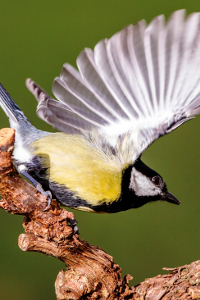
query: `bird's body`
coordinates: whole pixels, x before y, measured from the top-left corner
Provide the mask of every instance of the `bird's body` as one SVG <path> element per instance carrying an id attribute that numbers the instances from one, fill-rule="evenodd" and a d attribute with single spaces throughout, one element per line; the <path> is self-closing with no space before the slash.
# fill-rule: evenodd
<path id="1" fill-rule="evenodd" d="M 74 193 L 74 195 L 81 199 L 87 199 L 88 203 L 92 205 L 99 205 L 103 202 L 109 203 L 119 198 L 121 191 L 122 168 L 121 163 L 116 156 L 111 154 L 112 153 L 107 154 L 97 145 L 90 143 L 85 137 L 77 135 L 69 135 L 65 133 L 57 133 L 50 136 L 49 135 L 38 140 L 33 143 L 34 151 L 35 154 L 42 158 L 42 164 L 47 167 L 47 173 L 53 182 L 57 182 Z M 51 167 L 48 168 L 50 160 Z M 63 156 L 64 160 L 61 159 Z"/>
<path id="2" fill-rule="evenodd" d="M 37 110 L 37 114 L 44 120 L 62 132 L 52 133 L 44 132 L 37 129 L 32 125 L 1 85 L 0 89 L 0 103 L 9 118 L 11 126 L 16 130 L 16 135 L 14 159 L 19 172 L 41 184 L 44 190 L 50 190 L 53 196 L 62 203 L 68 206 L 86 211 L 107 212 L 115 212 L 139 207 L 150 201 L 163 200 L 178 204 L 178 200 L 168 192 L 164 181 L 160 175 L 145 165 L 140 158 L 144 150 L 159 137 L 172 131 L 182 124 L 200 113 L 200 73 L 197 68 L 200 61 L 200 17 L 198 13 L 190 15 L 185 21 L 183 11 L 176 11 L 165 25 L 163 16 L 156 17 L 147 28 L 143 20 L 134 26 L 128 26 L 108 40 L 101 41 L 96 46 L 93 53 L 90 49 L 85 49 L 79 56 L 77 60 L 79 72 L 68 64 L 64 64 L 60 77 L 55 79 L 53 85 L 53 93 L 59 101 L 53 99 L 35 83 L 31 80 L 27 79 L 27 86 L 39 102 Z"/>

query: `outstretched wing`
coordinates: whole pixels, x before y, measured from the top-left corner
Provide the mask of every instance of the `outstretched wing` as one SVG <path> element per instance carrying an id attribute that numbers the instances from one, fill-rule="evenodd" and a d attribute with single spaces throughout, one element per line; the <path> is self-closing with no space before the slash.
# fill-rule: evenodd
<path id="1" fill-rule="evenodd" d="M 58 101 L 54 100 L 32 81 L 28 80 L 27 85 L 39 102 L 37 112 L 40 117 L 58 129 L 66 132 L 75 133 L 83 130 L 90 131 L 94 126 L 102 133 L 111 144 L 115 144 L 119 138 L 128 132 L 132 139 L 137 157 L 155 140 L 162 135 L 170 132 L 200 112 L 200 13 L 190 14 L 185 20 L 185 11 L 181 10 L 173 13 L 166 24 L 163 15 L 156 17 L 147 27 L 144 21 L 140 21 L 135 26 L 131 25 L 123 29 L 108 40 L 101 41 L 95 46 L 94 51 L 86 49 L 78 56 L 77 61 L 78 71 L 68 64 L 64 64 L 60 77 L 55 79 L 53 85 L 53 92 Z"/>

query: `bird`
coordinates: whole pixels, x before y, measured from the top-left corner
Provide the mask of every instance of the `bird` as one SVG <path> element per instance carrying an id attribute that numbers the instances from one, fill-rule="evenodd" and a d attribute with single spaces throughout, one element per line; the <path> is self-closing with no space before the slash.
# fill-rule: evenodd
<path id="1" fill-rule="evenodd" d="M 134 25 L 127 26 L 110 38 L 102 40 L 92 49 L 86 48 L 80 53 L 77 59 L 77 69 L 66 62 L 63 66 L 60 76 L 54 79 L 52 89 L 55 99 L 30 78 L 26 79 L 26 86 L 38 101 L 37 114 L 40 118 L 58 130 L 52 133 L 40 130 L 33 126 L 2 85 L 0 85 L 0 105 L 9 118 L 10 126 L 15 129 L 15 145 L 13 155 L 14 162 L 19 172 L 32 182 L 39 192 L 44 193 L 50 203 L 52 197 L 67 207 L 90 212 L 105 213 L 113 213 L 140 207 L 150 202 L 163 201 L 179 205 L 179 200 L 168 191 L 166 183 L 160 175 L 145 164 L 141 158 L 143 152 L 156 140 L 160 137 L 171 132 L 184 123 L 200 113 L 200 74 L 199 70 L 200 58 L 200 13 L 193 13 L 186 17 L 186 10 L 178 10 L 173 13 L 166 22 L 164 15 L 159 15 L 151 21 L 149 25 L 143 20 Z"/>

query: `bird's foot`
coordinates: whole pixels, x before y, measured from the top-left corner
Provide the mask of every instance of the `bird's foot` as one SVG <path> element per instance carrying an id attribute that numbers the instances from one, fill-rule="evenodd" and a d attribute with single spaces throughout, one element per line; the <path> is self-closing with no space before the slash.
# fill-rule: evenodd
<path id="1" fill-rule="evenodd" d="M 73 230 L 73 234 L 79 234 L 79 229 L 77 225 L 78 222 L 77 222 L 75 218 L 69 221 L 69 222 Z"/>
<path id="2" fill-rule="evenodd" d="M 21 176 L 22 175 L 30 181 L 37 190 L 39 192 L 45 196 L 47 197 L 47 205 L 45 209 L 42 211 L 47 211 L 49 208 L 51 204 L 52 196 L 51 192 L 49 191 L 44 191 L 44 189 L 43 189 L 41 184 L 31 176 L 31 175 L 24 171 L 20 172 Z"/>

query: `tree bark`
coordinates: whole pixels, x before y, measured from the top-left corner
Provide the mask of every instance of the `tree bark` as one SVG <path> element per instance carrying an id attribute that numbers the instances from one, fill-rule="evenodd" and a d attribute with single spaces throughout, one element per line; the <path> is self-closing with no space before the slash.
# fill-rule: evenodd
<path id="1" fill-rule="evenodd" d="M 159 275 L 153 278 L 147 280 L 134 287 L 128 287 L 128 281 L 133 278 L 127 274 L 123 280 L 121 276 L 121 270 L 118 265 L 114 262 L 112 257 L 96 246 L 92 246 L 88 242 L 81 240 L 77 234 L 73 234 L 73 229 L 69 222 L 74 219 L 74 214 L 60 208 L 59 203 L 53 199 L 48 210 L 44 211 L 47 205 L 46 197 L 38 192 L 33 186 L 19 176 L 12 162 L 12 154 L 14 142 L 14 129 L 7 128 L 0 131 L 0 191 L 2 199 L 0 201 L 0 207 L 10 213 L 24 215 L 23 225 L 25 232 L 19 236 L 18 243 L 20 248 L 24 251 L 34 251 L 53 256 L 64 262 L 67 267 L 67 271 L 60 271 L 55 282 L 55 287 L 57 299 L 147 299 L 154 299 L 158 300 L 175 299 L 195 299 L 200 298 L 200 261 L 194 262 L 189 265 L 172 269 L 166 269 L 172 272 L 164 276 Z"/>

